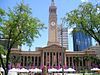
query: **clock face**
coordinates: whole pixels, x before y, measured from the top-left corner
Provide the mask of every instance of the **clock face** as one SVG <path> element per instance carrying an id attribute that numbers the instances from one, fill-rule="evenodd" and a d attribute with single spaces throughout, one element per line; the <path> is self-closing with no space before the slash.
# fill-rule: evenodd
<path id="1" fill-rule="evenodd" d="M 52 26 L 55 26 L 55 22 L 53 20 L 51 23 Z"/>

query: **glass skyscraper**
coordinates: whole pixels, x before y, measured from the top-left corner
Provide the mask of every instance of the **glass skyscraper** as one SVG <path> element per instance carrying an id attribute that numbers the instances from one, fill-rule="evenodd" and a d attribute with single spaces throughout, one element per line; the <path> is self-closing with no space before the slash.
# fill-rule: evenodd
<path id="1" fill-rule="evenodd" d="M 76 51 L 80 51 L 84 50 L 88 48 L 92 45 L 92 38 L 90 36 L 85 34 L 81 32 L 77 32 L 73 33 L 73 47 L 74 49 L 72 50 Z"/>

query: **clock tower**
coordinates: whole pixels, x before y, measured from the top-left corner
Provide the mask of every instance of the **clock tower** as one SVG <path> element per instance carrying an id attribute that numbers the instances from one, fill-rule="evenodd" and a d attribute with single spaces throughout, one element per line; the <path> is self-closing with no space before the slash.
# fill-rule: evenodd
<path id="1" fill-rule="evenodd" d="M 51 5 L 49 8 L 49 27 L 48 31 L 49 29 L 48 33 L 49 31 L 48 36 L 48 45 L 56 44 L 59 45 L 59 43 L 57 37 L 57 31 L 58 33 L 57 27 L 58 29 L 57 24 L 57 16 L 56 11 L 57 9 L 55 5 L 54 0 L 52 0 Z"/>

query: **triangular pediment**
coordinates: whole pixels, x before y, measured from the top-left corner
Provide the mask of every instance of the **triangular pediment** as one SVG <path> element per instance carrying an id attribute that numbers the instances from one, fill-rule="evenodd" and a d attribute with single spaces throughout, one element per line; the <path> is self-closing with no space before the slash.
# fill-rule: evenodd
<path id="1" fill-rule="evenodd" d="M 62 48 L 62 46 L 61 45 L 53 44 L 42 48 L 43 50 L 46 49 L 52 49 L 59 50 L 57 49 L 61 50 Z M 64 50 L 67 48 L 63 47 Z"/>

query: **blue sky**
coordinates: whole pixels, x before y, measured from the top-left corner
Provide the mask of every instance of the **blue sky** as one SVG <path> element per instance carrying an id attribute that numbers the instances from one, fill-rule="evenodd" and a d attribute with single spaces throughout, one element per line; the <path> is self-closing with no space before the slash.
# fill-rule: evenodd
<path id="1" fill-rule="evenodd" d="M 39 18 L 45 25 L 47 28 L 48 26 L 48 21 L 49 13 L 48 9 L 49 11 L 49 7 L 51 4 L 51 0 L 23 0 L 25 4 L 28 4 L 31 9 L 32 7 L 32 16 L 35 17 Z M 57 12 L 58 24 L 62 23 L 61 22 L 61 18 L 65 16 L 65 14 L 78 7 L 79 4 L 85 1 L 89 1 L 87 0 L 55 0 L 55 1 L 57 8 Z M 43 47 L 47 45 L 48 37 L 48 29 L 40 31 L 41 37 L 35 39 L 35 41 L 33 42 L 33 46 L 32 44 L 31 50 L 35 50 L 35 47 Z M 7 10 L 9 6 L 11 8 L 13 7 L 18 3 L 22 1 L 20 0 L 0 0 L 0 7 L 6 10 Z M 68 42 L 69 44 L 69 50 L 73 50 L 72 43 L 72 39 L 70 34 L 69 36 L 69 40 L 68 38 L 69 42 Z M 24 50 L 28 50 L 28 47 L 27 46 L 23 46 L 22 50 L 23 49 Z M 90 0 L 93 1 L 97 1 L 95 0 Z"/>

